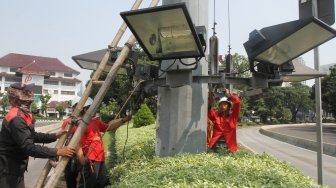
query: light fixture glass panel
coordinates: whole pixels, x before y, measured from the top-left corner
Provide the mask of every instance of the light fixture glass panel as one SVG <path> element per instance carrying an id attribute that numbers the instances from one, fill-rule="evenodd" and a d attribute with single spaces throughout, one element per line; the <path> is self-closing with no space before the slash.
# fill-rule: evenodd
<path id="1" fill-rule="evenodd" d="M 308 51 L 325 42 L 329 40 L 335 36 L 335 34 L 324 28 L 314 22 L 313 22 L 300 29 L 296 32 L 290 35 L 277 43 L 260 54 L 255 58 L 256 60 L 270 62 L 270 63 L 280 65 L 293 59 Z"/>
<path id="2" fill-rule="evenodd" d="M 121 13 L 121 15 L 140 44 L 146 52 L 151 60 L 170 59 L 196 57 L 204 56 L 204 53 L 193 25 L 184 4 L 179 4 L 171 6 L 164 6 L 140 10 Z"/>
<path id="3" fill-rule="evenodd" d="M 282 82 L 299 82 L 308 80 L 320 77 L 321 76 L 315 76 L 313 77 L 312 75 L 308 75 L 294 76 L 290 76 L 286 75 L 288 76 L 281 76 L 280 79 L 284 81 Z"/>
<path id="4" fill-rule="evenodd" d="M 102 49 L 104 50 L 99 50 L 79 55 L 73 56 L 72 58 L 81 68 L 91 70 L 97 70 L 99 66 L 99 65 L 107 51 L 106 49 Z M 132 62 L 135 64 L 137 63 L 138 55 L 138 53 L 134 51 L 130 51 L 128 55 L 127 62 L 123 63 L 119 70 L 118 69 L 118 74 L 128 74 L 128 70 L 131 69 L 131 65 L 128 63 Z M 111 56 L 109 60 L 105 66 L 103 71 L 108 73 L 111 69 L 115 61 L 119 56 L 121 52 L 121 49 L 116 49 L 111 55 Z"/>
<path id="5" fill-rule="evenodd" d="M 280 72 L 280 79 L 284 81 L 282 82 L 298 82 L 308 80 L 315 78 L 322 77 L 326 75 L 326 74 L 311 68 L 301 63 L 294 61 L 293 62 L 294 69 L 293 72 Z"/>
<path id="6" fill-rule="evenodd" d="M 86 69 L 92 70 L 96 70 L 98 66 L 98 63 L 86 61 L 84 60 L 77 60 L 77 63 L 81 68 Z"/>
<path id="7" fill-rule="evenodd" d="M 99 64 L 98 62 L 91 62 L 83 60 L 76 60 L 77 63 L 81 68 L 91 70 L 96 70 L 98 68 Z M 109 72 L 112 66 L 108 64 L 107 64 L 104 69 L 104 72 Z"/>

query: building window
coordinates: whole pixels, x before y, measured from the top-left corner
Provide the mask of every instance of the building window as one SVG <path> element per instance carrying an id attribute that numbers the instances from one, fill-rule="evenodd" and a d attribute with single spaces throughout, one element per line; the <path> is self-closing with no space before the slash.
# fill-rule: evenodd
<path id="1" fill-rule="evenodd" d="M 43 94 L 50 94 L 48 95 L 54 94 L 58 94 L 58 90 L 44 89 L 43 90 Z"/>
<path id="2" fill-rule="evenodd" d="M 62 90 L 61 93 L 63 95 L 75 95 L 75 91 L 66 91 Z"/>
<path id="3" fill-rule="evenodd" d="M 21 83 L 22 82 L 22 78 L 20 77 L 7 77 L 6 76 L 5 81 L 10 82 L 20 82 Z"/>
<path id="4" fill-rule="evenodd" d="M 58 81 L 52 81 L 44 80 L 44 84 L 51 85 L 58 85 Z"/>
<path id="5" fill-rule="evenodd" d="M 64 77 L 72 77 L 72 73 L 64 73 Z"/>
<path id="6" fill-rule="evenodd" d="M 75 83 L 69 82 L 61 82 L 61 85 L 64 86 L 75 86 Z"/>
<path id="7" fill-rule="evenodd" d="M 14 73 L 19 69 L 16 67 L 10 67 L 10 72 L 14 72 Z"/>

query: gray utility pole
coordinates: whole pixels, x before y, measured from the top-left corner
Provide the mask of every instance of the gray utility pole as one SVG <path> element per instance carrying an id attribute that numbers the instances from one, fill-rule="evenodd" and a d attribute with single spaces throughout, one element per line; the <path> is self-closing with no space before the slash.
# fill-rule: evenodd
<path id="1" fill-rule="evenodd" d="M 321 103 L 321 78 L 319 77 L 315 79 L 315 92 L 316 112 L 316 124 L 317 132 L 316 130 L 317 138 L 317 162 L 318 180 L 318 184 L 323 185 L 323 157 L 322 159 L 323 153 L 323 136 L 322 117 L 321 110 L 322 112 Z M 314 50 L 314 67 L 318 72 L 320 67 L 319 60 L 319 49 L 317 46 Z M 312 9 L 313 15 L 314 17 L 318 17 L 318 13 L 317 0 L 313 0 L 312 3 Z"/>
<path id="2" fill-rule="evenodd" d="M 161 78 L 165 76 L 166 78 L 166 83 L 169 87 L 158 87 L 158 106 L 156 144 L 156 154 L 159 156 L 172 156 L 179 153 L 195 153 L 206 152 L 206 140 L 207 112 L 208 84 L 206 83 L 193 83 L 193 76 L 208 75 L 208 65 L 203 57 L 198 64 L 198 67 L 192 66 L 186 66 L 180 63 L 179 60 L 163 60 L 161 66 L 161 70 L 170 69 Z M 208 29 L 208 0 L 163 0 L 162 5 L 164 5 L 185 2 L 192 20 L 195 26 L 204 26 Z M 182 62 L 190 64 L 196 61 L 195 59 L 192 58 L 188 59 L 183 59 Z M 196 67 L 195 71 L 190 69 Z M 207 37 L 205 39 L 207 42 Z"/>

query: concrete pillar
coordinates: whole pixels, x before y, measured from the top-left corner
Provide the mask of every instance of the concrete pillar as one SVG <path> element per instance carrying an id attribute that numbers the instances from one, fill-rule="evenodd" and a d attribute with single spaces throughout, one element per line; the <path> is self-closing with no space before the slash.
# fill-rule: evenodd
<path id="1" fill-rule="evenodd" d="M 166 72 L 162 77 L 166 77 L 166 82 L 169 87 L 159 87 L 158 92 L 158 106 L 156 136 L 156 154 L 159 156 L 172 156 L 181 153 L 200 153 L 206 151 L 206 137 L 207 115 L 207 107 L 208 85 L 203 83 L 192 83 L 192 76 L 208 74 L 208 65 L 203 57 L 198 64 L 198 67 L 194 70 L 189 70 L 195 66 L 185 66 L 178 62 L 178 60 L 174 63 L 174 60 L 166 60 L 162 61 L 161 66 L 162 70 L 168 69 L 173 71 Z M 208 0 L 187 0 L 183 1 L 179 0 L 163 0 L 162 4 L 164 5 L 185 2 L 192 20 L 195 26 L 204 26 L 208 28 Z M 191 58 L 182 60 L 184 62 L 189 64 L 195 62 L 195 58 Z M 169 65 L 174 64 L 173 66 Z"/>

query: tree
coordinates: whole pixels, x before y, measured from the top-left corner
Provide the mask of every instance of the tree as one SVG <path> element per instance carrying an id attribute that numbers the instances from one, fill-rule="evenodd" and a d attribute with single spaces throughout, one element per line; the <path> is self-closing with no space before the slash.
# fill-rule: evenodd
<path id="1" fill-rule="evenodd" d="M 46 116 L 47 114 L 47 104 L 51 97 L 48 93 L 47 95 L 42 95 L 40 96 L 41 104 L 41 110 L 42 114 Z"/>
<path id="2" fill-rule="evenodd" d="M 298 113 L 301 113 L 302 120 L 304 120 L 304 114 L 309 111 L 313 109 L 313 101 L 310 97 L 311 93 L 310 87 L 297 82 L 293 82 L 290 86 L 286 87 L 273 87 L 263 94 L 264 95 L 251 97 L 250 102 L 251 110 L 256 111 L 256 114 L 260 116 L 261 120 L 265 123 L 269 120 L 272 120 L 274 124 L 276 121 L 283 122 L 291 121 L 293 122 L 297 122 Z"/>
<path id="3" fill-rule="evenodd" d="M 294 82 L 288 87 L 284 87 L 282 90 L 285 96 L 284 101 L 284 105 L 288 108 L 289 108 L 292 114 L 292 118 L 291 121 L 293 122 L 297 122 L 298 111 L 299 112 L 301 112 L 304 116 L 304 112 L 306 112 L 313 109 L 314 104 L 310 97 L 311 93 L 311 91 L 310 87 L 298 82 Z"/>
<path id="4" fill-rule="evenodd" d="M 256 114 L 260 116 L 262 122 L 267 123 L 265 122 L 277 120 L 277 118 L 284 116 L 281 114 L 282 112 L 283 107 L 282 102 L 282 98 L 281 94 L 278 90 L 280 89 L 275 87 L 270 89 L 262 96 L 257 101 L 256 109 L 253 111 L 256 111 Z"/>
<path id="5" fill-rule="evenodd" d="M 31 111 L 33 114 L 37 114 L 38 112 L 37 106 L 35 102 L 32 102 L 31 107 L 30 106 Z"/>
<path id="6" fill-rule="evenodd" d="M 132 126 L 136 128 L 149 125 L 155 123 L 155 119 L 153 115 L 153 114 L 145 103 L 143 103 L 138 111 L 135 115 L 134 121 Z"/>
<path id="7" fill-rule="evenodd" d="M 104 98 L 103 101 L 104 104 L 109 104 L 110 100 L 114 100 L 119 108 L 123 106 L 129 96 L 135 85 L 138 80 L 132 75 L 127 75 L 117 74 L 114 80 Z M 140 104 L 144 103 L 145 101 L 153 113 L 156 113 L 157 98 L 152 96 L 143 96 L 141 91 L 135 93 L 125 106 L 126 106 L 124 110 L 130 109 L 136 111 L 140 108 Z M 133 50 L 138 51 L 139 53 L 137 64 L 152 64 L 157 62 L 149 61 L 148 57 L 141 48 L 136 46 Z M 93 99 L 96 94 L 99 90 L 100 86 L 94 85 L 90 95 Z M 107 73 L 103 73 L 99 79 L 100 80 L 105 80 Z M 91 74 L 91 78 L 92 76 L 94 74 Z"/>
<path id="8" fill-rule="evenodd" d="M 247 117 L 251 114 L 247 113 L 250 111 L 248 111 L 249 107 L 248 98 L 246 97 L 240 97 L 241 99 L 241 105 L 240 114 L 240 118 L 243 117 Z"/>
<path id="9" fill-rule="evenodd" d="M 2 115 L 5 115 L 6 111 L 6 107 L 8 107 L 10 105 L 8 97 L 8 95 L 3 95 L 5 94 L 1 93 L 2 97 L 1 103 L 2 109 Z"/>
<path id="10" fill-rule="evenodd" d="M 116 101 L 114 99 L 110 99 L 110 102 L 109 100 L 108 104 L 103 103 L 101 107 L 100 108 L 100 117 L 104 122 L 108 122 L 115 118 L 116 113 L 118 112 L 120 108 Z"/>
<path id="11" fill-rule="evenodd" d="M 238 77 L 250 77 L 251 75 L 250 71 L 249 70 L 249 63 L 248 59 L 244 56 L 237 53 L 234 53 L 232 57 L 232 66 L 233 64 L 232 70 L 233 68 L 232 73 Z"/>
<path id="12" fill-rule="evenodd" d="M 322 108 L 327 112 L 332 113 L 333 117 L 336 118 L 336 65 L 333 66 L 329 68 L 330 72 L 330 73 L 321 80 L 321 92 L 322 98 L 321 96 L 322 104 Z"/>
<path id="13" fill-rule="evenodd" d="M 249 64 L 248 59 L 244 56 L 237 53 L 236 53 L 232 55 L 232 64 L 230 77 L 231 76 L 246 78 L 251 76 L 251 74 L 249 70 Z M 243 91 L 247 90 L 248 86 L 240 84 L 239 86 L 238 84 L 233 87 L 236 89 Z M 220 61 L 221 64 L 218 66 L 223 67 L 219 69 L 225 69 L 226 67 L 226 61 Z"/>
<path id="14" fill-rule="evenodd" d="M 56 107 L 56 111 L 60 114 L 59 115 L 61 119 L 65 114 L 65 108 L 61 105 L 57 105 Z"/>
<path id="15" fill-rule="evenodd" d="M 115 79 L 111 85 L 102 102 L 106 104 L 108 104 L 111 99 L 112 101 L 112 99 L 117 103 L 119 107 L 123 106 L 124 103 L 128 97 L 128 95 L 133 88 L 132 84 L 133 82 L 131 78 L 130 78 L 126 75 L 118 75 L 120 74 L 116 75 Z M 95 98 L 94 97 L 98 92 L 101 86 L 93 85 L 92 91 L 90 95 L 91 98 Z M 107 74 L 103 73 L 100 78 L 99 80 L 105 80 Z"/>

